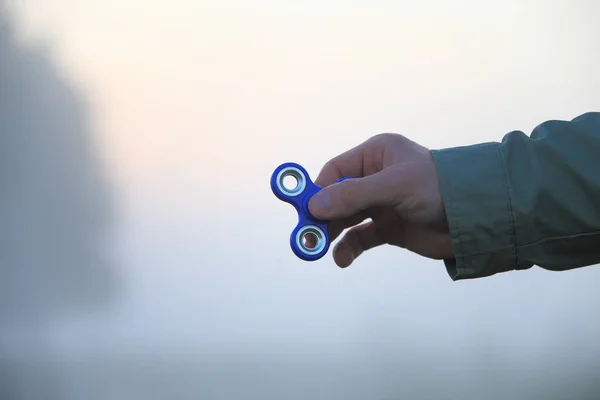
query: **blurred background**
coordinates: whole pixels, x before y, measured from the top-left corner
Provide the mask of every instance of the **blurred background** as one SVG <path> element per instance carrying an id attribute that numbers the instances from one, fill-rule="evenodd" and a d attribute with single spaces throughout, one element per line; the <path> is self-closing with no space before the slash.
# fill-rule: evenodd
<path id="1" fill-rule="evenodd" d="M 383 247 L 365 253 L 347 271 L 336 268 L 330 254 L 314 264 L 302 262 L 291 253 L 288 240 L 297 218 L 292 207 L 274 198 L 269 186 L 270 173 L 280 164 L 292 160 L 305 166 L 314 179 L 325 161 L 379 132 L 397 132 L 433 149 L 501 139 L 510 130 L 530 131 L 546 119 L 569 119 L 600 108 L 600 3 L 593 1 L 497 1 L 235 0 L 0 0 L 0 400 L 306 399 L 600 399 L 600 268 L 591 267 L 558 274 L 535 268 L 471 281 L 452 282 L 441 262 L 423 259 L 398 249 Z"/>

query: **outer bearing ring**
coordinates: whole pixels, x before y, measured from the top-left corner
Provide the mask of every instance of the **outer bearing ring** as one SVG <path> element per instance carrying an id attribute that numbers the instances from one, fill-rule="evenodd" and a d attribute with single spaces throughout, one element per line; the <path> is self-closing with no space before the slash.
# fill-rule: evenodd
<path id="1" fill-rule="evenodd" d="M 306 187 L 306 178 L 304 174 L 300 169 L 293 167 L 288 167 L 282 169 L 278 174 L 276 179 L 276 183 L 278 188 L 284 195 L 288 196 L 293 197 L 297 196 L 303 192 Z M 287 176 L 291 176 L 296 179 L 297 183 L 296 187 L 290 190 L 283 185 L 283 181 Z"/>
<path id="2" fill-rule="evenodd" d="M 314 255 L 318 254 L 323 251 L 326 245 L 326 236 L 324 232 L 318 227 L 314 225 L 306 225 L 299 229 L 296 235 L 296 245 L 300 251 L 307 255 Z M 303 242 L 304 236 L 311 234 L 316 238 L 316 245 L 312 248 L 307 247 Z"/>

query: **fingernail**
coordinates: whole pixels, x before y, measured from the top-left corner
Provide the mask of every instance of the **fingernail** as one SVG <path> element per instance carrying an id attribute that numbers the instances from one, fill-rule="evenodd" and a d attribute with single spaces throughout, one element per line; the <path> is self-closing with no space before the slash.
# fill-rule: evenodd
<path id="1" fill-rule="evenodd" d="M 318 214 L 323 217 L 329 207 L 329 196 L 324 192 L 320 191 L 313 196 L 309 201 L 309 207 L 313 213 Z"/>

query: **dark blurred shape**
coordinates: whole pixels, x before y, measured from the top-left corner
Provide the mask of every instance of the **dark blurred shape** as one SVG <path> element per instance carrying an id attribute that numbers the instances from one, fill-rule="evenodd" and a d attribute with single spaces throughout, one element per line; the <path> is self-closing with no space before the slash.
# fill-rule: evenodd
<path id="1" fill-rule="evenodd" d="M 44 327 L 57 318 L 74 317 L 77 313 L 88 314 L 109 304 L 114 298 L 117 282 L 115 272 L 106 258 L 106 240 L 111 216 L 108 189 L 93 142 L 93 136 L 83 98 L 57 69 L 46 50 L 19 44 L 9 12 L 0 12 L 0 328 L 0 398 L 9 400 L 26 399 L 62 399 L 64 386 L 52 367 L 40 368 L 46 352 Z"/>
<path id="2" fill-rule="evenodd" d="M 0 320 L 5 328 L 7 323 L 32 324 L 37 325 L 66 312 L 78 311 L 87 312 L 107 303 L 113 296 L 116 280 L 106 256 L 105 241 L 110 219 L 109 192 L 93 141 L 93 136 L 84 100 L 66 78 L 60 74 L 46 50 L 20 44 L 10 18 L 5 13 L 0 18 Z"/>

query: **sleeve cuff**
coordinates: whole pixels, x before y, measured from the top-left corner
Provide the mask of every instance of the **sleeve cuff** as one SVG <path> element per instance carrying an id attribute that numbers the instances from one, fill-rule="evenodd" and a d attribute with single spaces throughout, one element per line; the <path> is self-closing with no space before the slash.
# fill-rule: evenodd
<path id="1" fill-rule="evenodd" d="M 449 226 L 455 258 L 444 261 L 449 276 L 454 280 L 480 278 L 511 270 L 528 268 L 519 265 L 515 241 L 515 232 L 509 191 L 503 163 L 499 150 L 500 143 L 486 143 L 477 145 L 432 151 L 438 174 L 439 182 Z"/>

